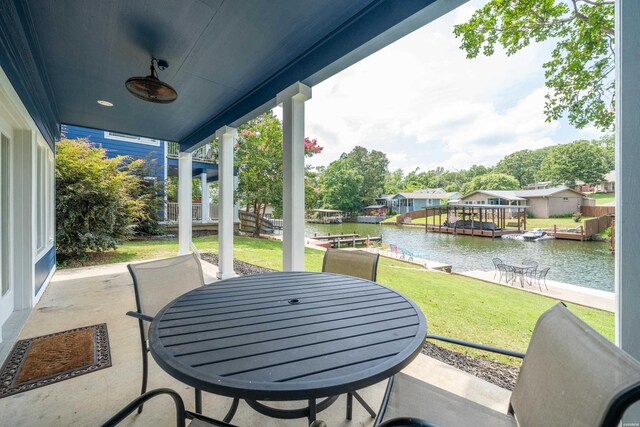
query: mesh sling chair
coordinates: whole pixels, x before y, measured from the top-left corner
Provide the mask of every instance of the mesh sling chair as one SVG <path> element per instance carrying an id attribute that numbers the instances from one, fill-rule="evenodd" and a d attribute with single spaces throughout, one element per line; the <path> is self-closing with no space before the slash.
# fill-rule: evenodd
<path id="1" fill-rule="evenodd" d="M 183 400 L 178 393 L 170 389 L 162 388 L 144 393 L 135 399 L 104 423 L 101 427 L 113 427 L 121 422 L 137 408 L 142 407 L 145 402 L 157 396 L 163 395 L 167 395 L 171 397 L 174 403 L 176 411 L 176 416 L 175 423 L 176 427 L 186 427 L 186 421 L 190 420 L 189 427 L 203 427 L 207 426 L 230 427 L 234 427 L 230 424 L 223 422 L 195 413 L 186 410 Z"/>
<path id="2" fill-rule="evenodd" d="M 545 426 L 616 426 L 627 408 L 640 399 L 640 363 L 607 340 L 597 332 L 570 312 L 563 304 L 559 303 L 543 314 L 536 324 L 526 355 L 486 346 L 433 336 L 428 337 L 447 341 L 507 355 L 525 358 L 510 400 L 509 413 L 501 413 L 439 388 L 403 374 L 399 374 L 390 380 L 376 424 L 381 427 L 438 425 L 445 426 L 518 426 L 522 427 Z M 416 423 L 401 420 L 396 417 L 412 417 Z"/>
<path id="3" fill-rule="evenodd" d="M 375 282 L 377 277 L 377 267 L 380 254 L 376 254 L 363 251 L 344 250 L 334 249 L 327 249 L 324 256 L 322 271 L 347 275 Z M 375 412 L 356 391 L 347 393 L 347 419 L 352 420 L 352 409 L 354 396 L 373 418 L 376 416 Z"/>
<path id="4" fill-rule="evenodd" d="M 226 427 L 234 427 L 233 425 L 192 412 L 186 410 L 184 402 L 179 394 L 171 389 L 162 388 L 147 392 L 135 399 L 104 423 L 100 427 L 113 427 L 120 423 L 138 407 L 143 405 L 147 401 L 157 396 L 164 395 L 170 396 L 173 400 L 176 411 L 176 427 L 186 427 L 186 421 L 190 420 L 189 427 L 205 427 L 209 426 Z M 327 427 L 323 421 L 317 420 L 310 424 L 310 427 Z"/>
<path id="5" fill-rule="evenodd" d="M 143 374 L 141 390 L 141 394 L 146 393 L 148 378 L 148 333 L 149 325 L 155 315 L 167 304 L 179 296 L 189 291 L 204 285 L 202 267 L 196 254 L 191 254 L 176 257 L 128 265 L 129 271 L 133 279 L 137 311 L 126 314 L 138 319 L 141 343 L 143 368 Z M 202 413 L 202 396 L 201 391 L 196 389 L 195 394 L 195 406 L 198 413 Z M 235 411 L 239 401 L 234 399 L 230 413 Z M 143 407 L 142 403 L 138 409 L 138 413 L 142 413 Z"/>

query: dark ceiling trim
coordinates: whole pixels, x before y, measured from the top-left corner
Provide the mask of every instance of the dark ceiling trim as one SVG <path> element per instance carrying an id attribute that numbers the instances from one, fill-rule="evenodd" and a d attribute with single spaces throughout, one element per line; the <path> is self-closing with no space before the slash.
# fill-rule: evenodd
<path id="1" fill-rule="evenodd" d="M 432 4 L 439 0 L 379 0 L 370 4 L 353 17 L 255 88 L 222 112 L 213 117 L 180 142 L 181 150 L 187 151 L 210 138 L 220 127 L 232 124 L 249 113 L 271 103 L 275 104 L 276 95 L 297 81 L 304 82 L 308 79 L 347 55 L 351 55 L 356 50 Z"/>
<path id="2" fill-rule="evenodd" d="M 60 136 L 60 128 L 57 117 L 53 94 L 44 68 L 36 54 L 39 48 L 33 32 L 30 15 L 25 2 L 17 1 L 0 1 L 0 65 L 7 76 L 13 87 L 45 139 L 53 149 L 55 140 Z"/>

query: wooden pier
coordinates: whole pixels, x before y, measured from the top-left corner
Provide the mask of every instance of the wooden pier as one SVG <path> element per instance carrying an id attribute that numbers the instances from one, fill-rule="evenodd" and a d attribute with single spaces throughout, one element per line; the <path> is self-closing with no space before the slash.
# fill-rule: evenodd
<path id="1" fill-rule="evenodd" d="M 346 234 L 339 234 L 315 235 L 310 239 L 322 242 L 326 242 L 328 248 L 329 244 L 333 248 L 339 248 L 345 246 L 350 246 L 354 247 L 358 245 L 364 245 L 368 242 L 382 242 L 382 236 L 369 236 L 363 237 L 356 233 Z"/>

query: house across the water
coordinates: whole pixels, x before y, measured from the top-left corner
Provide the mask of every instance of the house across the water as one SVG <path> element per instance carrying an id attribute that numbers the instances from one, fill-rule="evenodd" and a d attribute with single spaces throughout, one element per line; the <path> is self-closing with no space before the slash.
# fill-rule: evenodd
<path id="1" fill-rule="evenodd" d="M 439 187 L 434 189 L 425 189 L 412 192 L 402 192 L 385 199 L 387 204 L 391 209 L 396 210 L 398 214 L 403 214 L 414 211 L 423 209 L 429 207 L 435 207 L 444 205 L 450 200 L 457 200 L 461 197 L 460 193 L 454 192 L 447 192 Z"/>
<path id="2" fill-rule="evenodd" d="M 590 205 L 592 199 L 588 199 L 584 194 L 580 192 L 565 186 L 558 186 L 550 188 L 535 190 L 477 190 L 463 197 L 459 202 L 466 205 L 491 205 L 526 206 L 528 215 L 537 218 L 546 218 L 559 215 L 569 214 L 580 211 L 581 206 L 586 205 Z"/>

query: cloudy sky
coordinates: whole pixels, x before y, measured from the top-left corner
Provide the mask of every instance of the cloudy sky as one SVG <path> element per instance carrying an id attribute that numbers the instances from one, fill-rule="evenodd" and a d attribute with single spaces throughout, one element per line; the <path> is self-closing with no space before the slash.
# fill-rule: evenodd
<path id="1" fill-rule="evenodd" d="M 581 138 L 596 138 L 601 134 L 593 129 L 577 130 L 565 121 L 546 123 L 543 112 L 545 89 L 542 65 L 550 56 L 552 44 L 535 44 L 509 58 L 499 51 L 491 57 L 483 57 L 467 60 L 452 32 L 453 25 L 467 20 L 486 0 L 474 0 L 420 29 L 313 88 L 313 98 L 306 103 L 306 135 L 316 138 L 325 149 L 323 153 L 307 160 L 310 165 L 326 165 L 357 145 L 386 152 L 392 170 L 399 168 L 409 171 L 417 167 L 425 171 L 440 165 L 448 169 L 464 169 L 474 164 L 493 165 L 504 155 L 524 148 L 533 149 Z"/>

